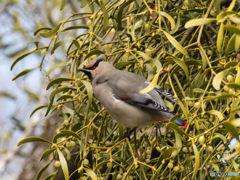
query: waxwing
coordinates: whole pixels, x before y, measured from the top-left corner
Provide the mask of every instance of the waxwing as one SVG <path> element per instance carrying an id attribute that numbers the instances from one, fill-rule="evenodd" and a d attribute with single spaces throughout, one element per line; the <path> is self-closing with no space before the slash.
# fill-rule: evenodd
<path id="1" fill-rule="evenodd" d="M 153 90 L 145 94 L 140 94 L 139 92 L 148 86 L 150 82 L 140 75 L 129 72 L 122 71 L 117 69 L 109 63 L 102 60 L 102 58 L 96 58 L 89 63 L 85 68 L 77 69 L 83 72 L 88 76 L 91 81 L 93 88 L 94 93 L 96 97 L 109 114 L 121 125 L 125 127 L 142 127 L 147 125 L 151 123 L 155 123 L 161 121 L 169 121 L 174 115 L 166 106 L 163 100 L 159 94 L 160 93 L 176 103 L 178 103 L 170 94 L 163 90 L 160 86 L 156 86 Z M 174 120 L 174 123 L 185 128 L 188 126 L 187 122 L 183 120 L 178 117 L 178 118 Z"/>

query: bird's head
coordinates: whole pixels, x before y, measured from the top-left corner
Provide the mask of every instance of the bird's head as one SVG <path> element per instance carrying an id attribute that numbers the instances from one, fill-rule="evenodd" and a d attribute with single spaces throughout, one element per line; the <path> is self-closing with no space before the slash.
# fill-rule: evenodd
<path id="1" fill-rule="evenodd" d="M 101 66 L 99 65 L 103 60 L 102 58 L 98 59 L 97 58 L 89 62 L 89 64 L 87 64 L 85 68 L 81 68 L 77 70 L 80 71 L 84 72 L 87 76 L 88 76 L 91 81 L 92 81 L 96 74 L 98 74 L 95 72 L 101 71 Z"/>

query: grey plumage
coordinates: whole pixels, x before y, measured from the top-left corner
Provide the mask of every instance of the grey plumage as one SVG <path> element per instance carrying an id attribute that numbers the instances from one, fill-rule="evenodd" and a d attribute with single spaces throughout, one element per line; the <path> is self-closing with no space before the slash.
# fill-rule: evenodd
<path id="1" fill-rule="evenodd" d="M 120 124 L 125 127 L 132 127 L 145 126 L 151 123 L 159 121 L 169 121 L 174 115 L 166 106 L 158 91 L 161 91 L 161 93 L 172 100 L 174 98 L 159 86 L 149 92 L 145 94 L 138 93 L 143 89 L 147 87 L 149 83 L 146 79 L 141 76 L 136 74 L 115 69 L 112 65 L 107 62 L 102 61 L 102 62 L 96 59 L 91 62 L 83 69 L 78 69 L 86 73 L 91 80 L 95 96 L 111 116 Z M 179 125 L 183 126 L 187 123 L 178 117 L 174 122 Z"/>

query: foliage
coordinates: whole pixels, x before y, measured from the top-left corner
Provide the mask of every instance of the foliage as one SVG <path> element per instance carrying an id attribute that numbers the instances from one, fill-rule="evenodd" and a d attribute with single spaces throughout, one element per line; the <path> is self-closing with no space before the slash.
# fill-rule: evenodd
<path id="1" fill-rule="evenodd" d="M 50 79 L 49 75 L 51 71 L 46 72 L 50 82 L 47 88 L 54 87 L 49 97 L 50 101 L 47 108 L 46 116 L 59 109 L 63 124 L 57 130 L 51 144 L 51 148 L 44 153 L 41 159 L 52 155 L 56 166 L 61 166 L 66 180 L 70 177 L 67 164 L 73 154 L 78 155 L 75 160 L 77 167 L 73 173 L 79 173 L 81 179 L 170 179 L 202 179 L 212 171 L 219 172 L 238 172 L 239 154 L 240 148 L 238 143 L 232 150 L 228 146 L 231 139 L 235 138 L 239 141 L 239 110 L 240 94 L 239 42 L 240 33 L 239 3 L 234 0 L 227 5 L 218 1 L 185 0 L 181 2 L 157 0 L 148 2 L 144 0 L 96 1 L 85 0 L 81 7 L 88 6 L 93 13 L 74 13 L 65 20 L 60 22 L 55 28 L 40 28 L 35 32 L 44 38 L 50 38 L 49 45 L 35 48 L 34 52 L 40 50 L 43 56 L 42 63 L 38 66 L 40 70 L 45 59 L 46 51 L 54 53 L 57 48 L 67 42 L 71 42 L 65 54 L 69 59 L 68 63 L 61 63 L 51 69 L 69 66 L 68 78 Z M 106 54 L 106 61 L 110 61 L 116 68 L 140 74 L 152 82 L 142 93 L 149 91 L 157 84 L 163 87 L 178 100 L 179 106 L 165 100 L 168 107 L 190 123 L 187 129 L 183 130 L 172 122 L 154 124 L 138 132 L 136 138 L 122 140 L 124 129 L 111 118 L 93 95 L 93 91 L 90 83 L 86 76 L 77 69 L 85 66 L 89 61 L 101 54 Z M 66 39 L 59 41 L 58 37 L 66 31 L 75 31 L 82 32 L 73 39 Z M 30 137 L 21 141 L 20 144 L 35 141 L 50 142 L 36 137 Z M 87 19 L 87 25 L 76 25 L 66 27 L 69 22 L 77 22 L 81 19 Z M 26 74 L 32 68 L 19 73 L 14 79 Z M 167 127 L 167 133 L 162 132 L 163 127 Z M 112 40 L 106 40 L 113 35 Z M 19 57 L 17 61 L 28 54 Z M 55 177 L 57 172 L 50 176 Z"/>

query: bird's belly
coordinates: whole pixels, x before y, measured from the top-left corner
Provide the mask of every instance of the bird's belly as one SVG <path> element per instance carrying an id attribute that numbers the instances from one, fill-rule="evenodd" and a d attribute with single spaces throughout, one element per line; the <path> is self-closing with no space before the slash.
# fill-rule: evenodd
<path id="1" fill-rule="evenodd" d="M 124 102 L 120 100 L 115 100 L 114 104 L 110 105 L 112 106 L 106 106 L 109 108 L 105 108 L 110 115 L 121 125 L 125 127 L 134 127 L 145 126 L 149 124 L 150 123 L 154 122 L 152 115 L 143 111 L 139 108 Z"/>

